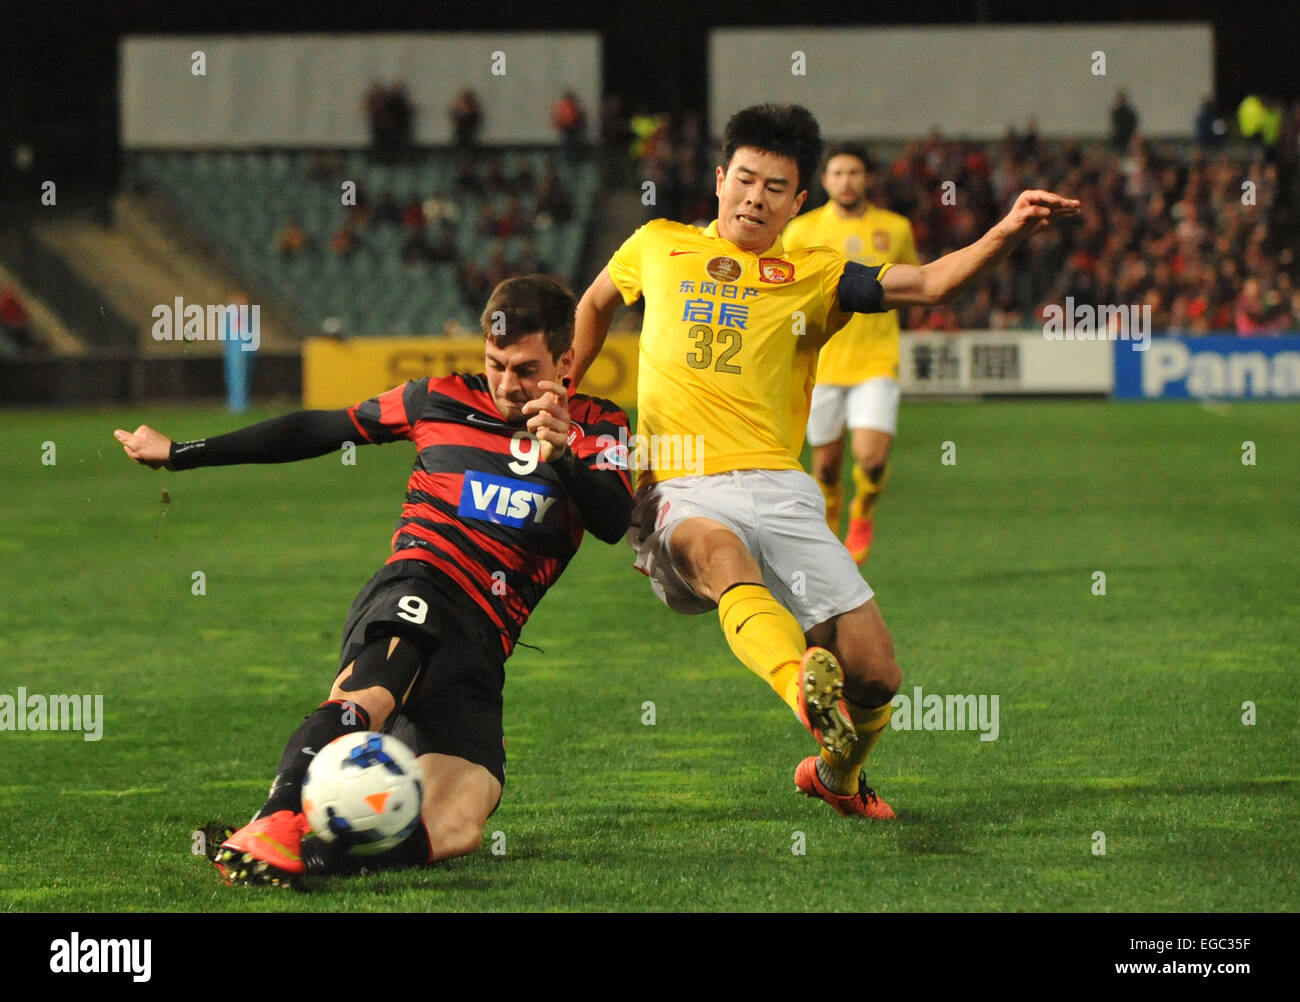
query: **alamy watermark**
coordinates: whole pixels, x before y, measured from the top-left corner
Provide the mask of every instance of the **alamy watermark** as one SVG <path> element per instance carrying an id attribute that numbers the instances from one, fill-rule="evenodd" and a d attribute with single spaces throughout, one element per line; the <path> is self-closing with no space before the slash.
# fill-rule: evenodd
<path id="1" fill-rule="evenodd" d="M 57 694 L 48 696 L 37 694 L 29 695 L 25 687 L 19 685 L 16 697 L 5 693 L 0 693 L 0 731 L 83 731 L 83 741 L 98 741 L 102 738 L 103 724 L 103 694 L 75 695 Z"/>
<path id="2" fill-rule="evenodd" d="M 1126 340 L 1134 342 L 1133 351 L 1146 351 L 1150 346 L 1152 323 L 1150 305 L 1104 305 L 1076 304 L 1073 297 L 1066 296 L 1064 307 L 1054 303 L 1044 307 L 1043 337 L 1049 341 L 1107 341 Z"/>
<path id="3" fill-rule="evenodd" d="M 257 351 L 260 345 L 260 305 L 237 304 L 204 306 L 196 304 L 185 305 L 182 297 L 177 296 L 171 305 L 157 304 L 151 312 L 153 319 L 152 335 L 155 341 L 236 341 L 244 351 Z"/>
<path id="4" fill-rule="evenodd" d="M 624 469 L 664 471 L 679 471 L 699 475 L 703 473 L 704 436 L 672 434 L 630 435 L 625 427 L 619 427 L 617 437 L 604 433 L 597 438 L 597 447 L 601 450 L 596 469 Z"/>
<path id="5" fill-rule="evenodd" d="M 915 686 L 911 697 L 901 693 L 894 696 L 891 724 L 895 730 L 926 730 L 955 731 L 976 730 L 980 731 L 979 741 L 997 741 L 1000 731 L 998 694 L 977 694 L 924 694 L 920 686 Z"/>
<path id="6" fill-rule="evenodd" d="M 51 956 L 48 969 L 53 973 L 84 974 L 88 973 L 131 974 L 133 981 L 139 983 L 148 982 L 151 977 L 151 939 L 118 939 L 82 938 L 78 931 L 73 931 L 67 939 L 59 938 L 50 943 Z"/>

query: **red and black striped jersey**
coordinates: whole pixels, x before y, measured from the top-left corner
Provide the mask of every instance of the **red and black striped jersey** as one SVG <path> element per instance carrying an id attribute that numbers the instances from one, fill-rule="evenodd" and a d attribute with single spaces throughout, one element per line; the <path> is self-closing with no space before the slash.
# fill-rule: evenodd
<path id="1" fill-rule="evenodd" d="M 428 562 L 479 606 L 500 634 L 506 655 L 510 654 L 526 620 L 576 552 L 584 533 L 581 515 L 555 468 L 540 459 L 540 443 L 521 425 L 504 422 L 493 400 L 484 374 L 418 378 L 349 408 L 347 413 L 367 442 L 380 443 L 409 439 L 418 450 L 387 563 L 412 558 Z M 577 463 L 615 480 L 630 495 L 632 490 L 627 468 L 628 421 L 625 412 L 609 401 L 579 394 L 571 397 L 569 446 Z"/>

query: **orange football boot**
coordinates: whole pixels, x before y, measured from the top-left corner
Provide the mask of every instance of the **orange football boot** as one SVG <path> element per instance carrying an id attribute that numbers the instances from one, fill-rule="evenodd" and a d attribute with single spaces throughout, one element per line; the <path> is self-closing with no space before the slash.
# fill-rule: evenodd
<path id="1" fill-rule="evenodd" d="M 237 831 L 223 842 L 214 862 L 227 884 L 286 886 L 305 871 L 300 851 L 302 839 L 310 829 L 304 813 L 283 810 L 255 820 Z"/>
<path id="2" fill-rule="evenodd" d="M 829 790 L 820 779 L 817 768 L 818 756 L 812 756 L 802 761 L 796 768 L 794 777 L 797 790 L 807 796 L 820 798 L 829 804 L 841 815 L 850 817 L 857 816 L 879 820 L 887 820 L 896 818 L 895 813 L 866 782 L 864 776 L 860 777 L 858 792 L 848 795 L 840 795 Z"/>
<path id="3" fill-rule="evenodd" d="M 845 545 L 854 561 L 860 565 L 867 561 L 873 537 L 874 522 L 872 518 L 855 517 L 850 516 L 848 532 L 845 538 Z"/>

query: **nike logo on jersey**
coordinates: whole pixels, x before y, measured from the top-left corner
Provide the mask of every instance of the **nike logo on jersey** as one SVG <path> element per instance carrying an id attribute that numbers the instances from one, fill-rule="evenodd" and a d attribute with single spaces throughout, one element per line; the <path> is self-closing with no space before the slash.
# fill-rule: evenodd
<path id="1" fill-rule="evenodd" d="M 670 252 L 670 256 L 676 256 L 682 254 L 698 253 L 701 251 L 693 250 L 679 250 L 675 249 Z"/>
<path id="2" fill-rule="evenodd" d="M 468 517 L 532 531 L 543 531 L 546 514 L 557 500 L 544 485 L 468 470 L 464 475 L 458 514 Z"/>
<path id="3" fill-rule="evenodd" d="M 471 423 L 477 424 L 489 427 L 500 428 L 509 427 L 502 422 L 486 419 L 476 412 L 470 412 L 466 414 L 466 419 Z"/>

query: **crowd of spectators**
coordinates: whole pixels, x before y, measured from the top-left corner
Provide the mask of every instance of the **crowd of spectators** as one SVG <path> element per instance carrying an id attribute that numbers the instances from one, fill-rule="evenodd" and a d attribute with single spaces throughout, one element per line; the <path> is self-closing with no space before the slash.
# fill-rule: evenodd
<path id="1" fill-rule="evenodd" d="M 627 118 L 624 130 L 614 126 L 606 128 L 607 141 L 628 143 L 627 152 L 632 175 L 641 190 L 645 219 L 670 218 L 698 225 L 706 225 L 717 215 L 712 174 L 714 169 L 701 111 L 690 111 L 678 116 L 650 113 L 639 109 Z"/>
<path id="2" fill-rule="evenodd" d="M 1038 186 L 1081 198 L 1087 210 L 1076 224 L 1048 231 L 1026 244 L 951 308 L 910 308 L 903 319 L 908 329 L 1016 328 L 1040 326 L 1044 307 L 1072 297 L 1075 303 L 1151 306 L 1152 330 L 1165 333 L 1232 332 L 1250 334 L 1300 330 L 1300 288 L 1296 282 L 1297 191 L 1294 151 L 1289 166 L 1284 155 L 1234 157 L 1156 147 L 1133 132 L 1123 154 L 1074 142 L 1041 143 L 1032 126 L 989 147 L 932 136 L 910 145 L 874 176 L 877 200 L 912 219 L 922 260 L 932 260 L 973 241 L 997 221 L 1021 189 Z M 1300 106 L 1292 116 L 1292 144 L 1300 130 Z M 943 199 L 943 181 L 953 180 L 955 198 Z"/>
<path id="3" fill-rule="evenodd" d="M 576 155 L 586 143 L 587 119 L 586 110 L 573 90 L 565 89 L 551 107 L 551 123 L 555 129 L 562 149 L 569 155 Z M 469 88 L 462 88 L 448 105 L 447 110 L 455 145 L 463 149 L 472 150 L 477 144 L 478 136 L 484 121 L 484 110 L 475 92 Z"/>
<path id="4" fill-rule="evenodd" d="M 372 153 L 378 162 L 395 163 L 410 155 L 414 149 L 414 128 L 415 110 L 404 82 L 390 84 L 373 83 L 363 98 L 363 108 L 369 125 Z M 485 118 L 483 106 L 473 88 L 464 87 L 447 104 L 447 113 L 455 146 L 468 151 L 476 149 Z M 578 153 L 587 141 L 587 112 L 573 90 L 565 89 L 551 107 L 551 120 L 563 151 L 570 155 Z"/>
<path id="5" fill-rule="evenodd" d="M 1225 148 L 1228 126 L 1218 104 L 1209 97 L 1195 114 L 1196 145 L 1166 146 L 1149 142 L 1141 135 L 1139 114 L 1120 91 L 1111 110 L 1109 142 L 1042 141 L 1034 119 L 991 144 L 956 140 L 934 133 L 873 166 L 871 200 L 906 216 L 912 222 L 921 259 L 927 262 L 975 241 L 1003 216 L 1020 190 L 1042 187 L 1082 199 L 1086 210 L 1080 221 L 1036 236 L 950 307 L 907 309 L 901 318 L 906 329 L 921 330 L 1034 328 L 1043 325 L 1043 308 L 1072 297 L 1076 304 L 1151 306 L 1152 330 L 1164 333 L 1266 333 L 1300 330 L 1300 289 L 1295 252 L 1300 243 L 1300 103 L 1278 108 L 1275 127 L 1249 152 Z M 704 226 L 716 216 L 711 154 L 697 112 L 676 117 L 638 113 L 627 118 L 625 128 L 606 128 L 607 142 L 626 142 L 632 184 L 654 183 L 655 200 L 645 207 L 646 218 L 665 217 Z M 812 185 L 812 205 L 825 200 L 819 185 Z"/>
<path id="6" fill-rule="evenodd" d="M 1142 135 L 1140 114 L 1121 90 L 1110 111 L 1107 142 L 1043 141 L 1033 119 L 996 142 L 971 142 L 930 134 L 873 165 L 871 199 L 909 218 L 923 262 L 973 242 L 1002 216 L 1020 190 L 1035 186 L 1082 198 L 1087 211 L 1078 222 L 1036 236 L 950 307 L 908 309 L 901 318 L 907 329 L 1034 328 L 1042 325 L 1044 308 L 1072 298 L 1076 304 L 1150 305 L 1153 331 L 1172 333 L 1234 332 L 1252 334 L 1300 330 L 1300 294 L 1295 249 L 1300 243 L 1300 105 L 1248 97 L 1232 121 L 1213 98 L 1206 98 L 1192 120 L 1195 144 L 1155 144 Z M 575 209 L 552 159 L 538 178 L 526 164 L 508 178 L 501 158 L 473 145 L 484 114 L 473 92 L 465 89 L 448 108 L 461 150 L 451 193 L 410 194 L 403 202 L 387 191 L 370 206 L 361 193 L 337 231 L 322 241 L 335 254 L 362 251 L 371 226 L 403 226 L 402 260 L 412 267 L 454 261 L 466 302 L 478 302 L 504 276 L 547 270 L 529 240 L 537 229 L 569 222 Z M 638 190 L 646 219 L 665 217 L 705 226 L 715 217 L 714 157 L 699 110 L 669 116 L 638 109 L 629 115 L 612 95 L 602 104 L 598 137 L 606 153 L 606 181 Z M 586 142 L 587 115 L 575 95 L 566 91 L 555 101 L 551 118 L 565 150 Z M 489 242 L 485 260 L 465 260 L 457 248 L 462 205 L 478 204 L 476 233 Z M 285 256 L 313 249 L 317 242 L 290 219 L 276 241 Z M 506 245 L 516 248 L 516 258 L 507 261 Z M 816 184 L 812 204 L 825 198 Z M 1228 141 L 1248 137 L 1253 147 Z"/>
<path id="7" fill-rule="evenodd" d="M 347 256 L 368 251 L 368 235 L 375 227 L 398 226 L 405 235 L 400 250 L 401 263 L 414 270 L 437 264 L 456 264 L 463 301 L 470 304 L 482 302 L 499 281 L 517 275 L 548 272 L 552 264 L 541 259 L 531 239 L 537 231 L 568 224 L 575 216 L 574 198 L 563 182 L 554 157 L 548 157 L 540 176 L 535 176 L 527 159 L 508 177 L 501 156 L 477 144 L 484 122 L 484 109 L 472 88 L 462 88 L 446 106 L 455 146 L 461 150 L 451 192 L 411 193 L 403 200 L 386 190 L 371 204 L 366 192 L 358 188 L 354 205 L 347 207 L 337 230 L 322 241 L 332 254 Z M 375 85 L 365 99 L 376 153 L 390 162 L 409 148 L 412 116 L 404 85 Z M 564 90 L 552 105 L 551 118 L 562 155 L 575 159 L 586 142 L 587 113 L 574 91 Z M 276 238 L 276 250 L 285 258 L 316 250 L 320 244 L 296 219 L 287 220 Z M 462 252 L 462 207 L 472 207 L 478 218 L 473 231 L 487 242 L 484 258 Z M 326 153 L 313 158 L 311 173 L 316 180 L 333 180 L 337 172 Z"/>
<path id="8" fill-rule="evenodd" d="M 574 219 L 574 199 L 562 181 L 553 156 L 538 178 L 525 160 L 511 177 L 507 177 L 501 156 L 477 145 L 484 120 L 484 110 L 473 89 L 463 87 L 446 106 L 456 147 L 461 150 L 452 193 L 411 194 L 400 204 L 394 192 L 382 192 L 372 206 L 365 191 L 358 188 L 354 205 L 347 206 L 337 229 L 327 235 L 310 235 L 297 218 L 286 219 L 275 239 L 276 251 L 285 259 L 325 247 L 338 256 L 348 256 L 367 249 L 367 233 L 375 226 L 401 226 L 406 234 L 400 255 L 403 263 L 416 268 L 431 264 L 462 261 L 457 237 L 462 205 L 473 202 L 479 213 L 478 234 L 494 241 L 485 262 L 463 260 L 462 285 L 468 290 L 479 290 L 479 276 L 525 274 L 546 268 L 527 238 L 508 263 L 501 242 L 513 237 L 528 238 L 537 230 L 564 225 Z M 387 85 L 375 82 L 362 101 L 370 126 L 373 154 L 379 162 L 395 163 L 412 155 L 414 110 L 403 82 Z M 573 159 L 586 142 L 587 115 L 575 92 L 565 89 L 552 105 L 551 120 L 559 140 L 559 152 Z M 307 176 L 314 181 L 336 182 L 343 174 L 340 156 L 321 150 L 312 156 Z"/>
<path id="9" fill-rule="evenodd" d="M 577 215 L 573 194 L 565 185 L 556 158 L 572 164 L 582 156 L 587 142 L 587 112 L 573 90 L 562 91 L 550 109 L 558 144 L 537 176 L 526 157 L 509 176 L 501 154 L 477 143 L 484 123 L 484 110 L 472 88 L 462 88 L 446 106 L 455 146 L 460 152 L 451 183 L 445 191 L 397 193 L 388 190 L 374 196 L 358 183 L 351 204 L 344 205 L 333 231 L 310 233 L 298 217 L 285 218 L 273 241 L 276 253 L 284 260 L 323 253 L 343 257 L 376 252 L 374 235 L 379 228 L 393 227 L 401 233 L 400 262 L 413 271 L 444 264 L 455 265 L 464 304 L 480 304 L 495 285 L 509 276 L 548 272 L 555 263 L 543 260 L 532 240 L 538 232 L 569 224 Z M 414 113 L 405 85 L 374 83 L 362 102 L 370 124 L 373 157 L 379 162 L 396 163 L 418 155 L 412 144 Z M 342 157 L 333 151 L 317 151 L 306 168 L 308 179 L 331 186 L 345 179 Z"/>
<path id="10" fill-rule="evenodd" d="M 372 200 L 363 186 L 357 185 L 354 204 L 344 207 L 336 230 L 329 234 L 311 235 L 297 218 L 286 219 L 275 238 L 275 250 L 284 259 L 317 252 L 323 247 L 340 258 L 370 251 L 371 236 L 378 228 L 393 227 L 403 235 L 400 252 L 401 262 L 415 271 L 436 264 L 456 264 L 465 303 L 481 302 L 498 282 L 515 275 L 549 272 L 552 264 L 541 259 L 531 239 L 539 231 L 569 223 L 574 215 L 574 198 L 565 186 L 553 157 L 547 158 L 539 177 L 525 158 L 510 176 L 499 153 L 463 153 L 458 160 L 451 192 L 408 193 L 403 199 L 386 190 Z M 476 234 L 487 249 L 483 261 L 463 252 L 462 244 Z M 478 216 L 468 232 L 462 233 L 463 213 L 469 211 Z M 318 179 L 333 183 L 326 171 Z"/>

